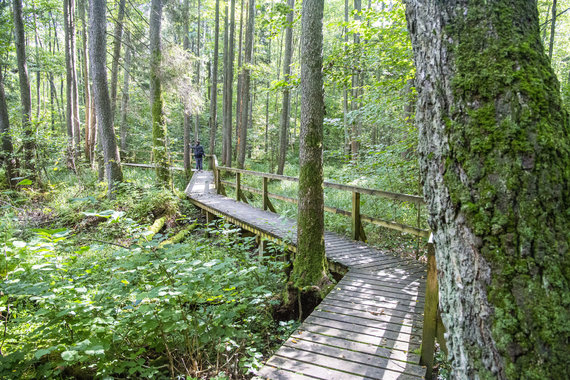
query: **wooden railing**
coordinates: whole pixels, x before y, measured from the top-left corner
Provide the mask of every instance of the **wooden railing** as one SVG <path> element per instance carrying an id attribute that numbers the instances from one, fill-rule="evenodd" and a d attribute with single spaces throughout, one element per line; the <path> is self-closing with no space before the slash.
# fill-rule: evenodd
<path id="1" fill-rule="evenodd" d="M 426 379 L 431 379 L 435 348 L 435 339 L 437 338 L 442 349 L 446 351 L 445 342 L 443 338 L 444 329 L 439 312 L 437 274 L 433 236 L 429 230 L 420 228 L 421 207 L 425 202 L 422 197 L 411 195 L 395 193 L 324 181 L 324 187 L 347 191 L 352 193 L 352 209 L 349 211 L 333 207 L 325 206 L 325 211 L 350 217 L 352 222 L 352 239 L 366 241 L 366 236 L 362 225 L 362 221 L 387 228 L 423 237 L 429 237 L 427 258 L 428 265 L 427 272 L 422 341 L 420 360 L 420 364 L 426 366 Z M 276 211 L 270 200 L 272 198 L 291 203 L 297 204 L 297 199 L 268 192 L 268 179 L 297 182 L 298 178 L 294 177 L 219 166 L 216 155 L 208 155 L 217 193 L 226 195 L 224 185 L 234 187 L 236 200 L 248 202 L 243 193 L 243 190 L 262 195 L 264 210 Z M 418 222 L 416 227 L 363 215 L 360 209 L 360 194 L 365 194 L 392 200 L 405 201 L 414 204 L 417 208 Z M 242 184 L 241 178 L 242 174 L 260 177 L 264 180 L 261 190 Z M 219 173 L 223 171 L 235 174 L 235 182 L 225 181 Z"/>

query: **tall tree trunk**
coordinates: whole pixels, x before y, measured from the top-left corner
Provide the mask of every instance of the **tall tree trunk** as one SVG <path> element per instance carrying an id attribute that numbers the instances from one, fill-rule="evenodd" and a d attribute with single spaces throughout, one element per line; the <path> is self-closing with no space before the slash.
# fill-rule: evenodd
<path id="1" fill-rule="evenodd" d="M 116 109 L 117 95 L 117 88 L 119 67 L 119 63 L 121 52 L 123 29 L 125 10 L 125 6 L 126 0 L 118 0 L 118 10 L 114 33 L 113 44 L 112 69 L 111 72 L 111 111 L 114 119 Z"/>
<path id="2" fill-rule="evenodd" d="M 226 68 L 224 78 L 225 78 L 224 105 L 224 124 L 223 128 L 224 136 L 225 160 L 227 165 L 231 167 L 232 156 L 231 158 L 232 144 L 232 130 L 233 98 L 234 53 L 235 15 L 235 0 L 231 0 L 230 3 L 229 31 L 228 35 Z"/>
<path id="3" fill-rule="evenodd" d="M 283 67 L 283 80 L 287 82 L 288 85 L 283 89 L 283 100 L 280 124 L 280 141 L 279 156 L 277 174 L 282 175 L 284 168 L 286 159 L 288 143 L 288 137 L 290 126 L 290 94 L 289 83 L 291 72 L 291 62 L 293 50 L 292 45 L 293 24 L 294 16 L 294 6 L 295 0 L 288 0 L 288 5 L 291 10 L 287 17 L 287 26 L 285 40 L 285 47 Z"/>
<path id="4" fill-rule="evenodd" d="M 226 136 L 226 129 L 228 124 L 227 115 L 227 110 L 228 104 L 227 100 L 228 82 L 228 73 L 229 55 L 228 51 L 229 45 L 229 9 L 226 3 L 225 9 L 223 43 L 223 67 L 222 112 L 222 161 L 223 165 L 230 166 L 226 161 L 226 157 L 228 148 Z"/>
<path id="5" fill-rule="evenodd" d="M 347 155 L 350 154 L 352 145 L 351 143 L 348 122 L 348 105 L 349 107 L 348 98 L 348 91 L 346 83 L 343 90 L 343 116 L 344 136 L 345 140 L 344 145 L 344 150 Z M 346 58 L 348 47 L 348 26 L 345 26 L 344 31 L 344 46 L 345 58 Z M 346 25 L 348 25 L 349 17 L 349 0 L 345 0 L 344 19 Z"/>
<path id="6" fill-rule="evenodd" d="M 169 165 L 166 144 L 166 126 L 163 113 L 162 104 L 163 102 L 162 97 L 160 73 L 161 57 L 162 57 L 161 46 L 161 29 L 162 7 L 162 0 L 152 0 L 151 4 L 150 21 L 150 78 L 151 100 L 153 148 L 153 156 L 156 166 L 157 180 L 165 185 L 170 183 L 170 178 Z"/>
<path id="7" fill-rule="evenodd" d="M 200 42 L 201 44 L 200 38 L 201 34 L 200 32 L 201 8 L 201 4 L 200 0 L 198 0 L 198 7 L 197 12 L 198 16 L 197 25 L 196 51 L 197 60 L 196 65 L 196 87 L 199 92 L 201 80 L 200 76 L 201 74 L 200 66 L 201 68 L 200 49 Z M 199 140 L 199 122 L 200 116 L 198 112 L 195 116 L 194 137 L 195 141 Z"/>
<path id="8" fill-rule="evenodd" d="M 18 167 L 14 154 L 13 146 L 11 136 L 8 108 L 5 95 L 3 79 L 3 72 L 4 68 L 0 65 L 0 136 L 1 140 L 0 161 L 5 167 L 5 172 L 7 184 L 11 189 L 17 183 L 12 178 L 18 177 L 17 173 Z"/>
<path id="9" fill-rule="evenodd" d="M 125 54 L 124 65 L 123 84 L 121 108 L 120 131 L 120 150 L 122 154 L 126 154 L 128 147 L 128 140 L 129 130 L 127 120 L 130 80 L 130 72 L 132 56 L 132 50 L 130 47 L 131 42 L 130 33 L 127 29 L 124 34 L 125 38 Z"/>
<path id="10" fill-rule="evenodd" d="M 117 183 L 123 181 L 123 176 L 120 164 L 120 158 L 116 143 L 111 109 L 111 105 L 108 87 L 106 65 L 106 0 L 90 0 L 89 5 L 89 52 L 91 63 L 91 71 L 93 78 L 93 96 L 95 103 L 95 108 L 99 138 L 99 142 L 103 152 L 106 173 L 108 184 L 108 197 L 114 198 L 114 190 Z"/>
<path id="11" fill-rule="evenodd" d="M 24 140 L 23 144 L 24 150 L 24 168 L 29 172 L 25 173 L 35 179 L 36 173 L 34 160 L 35 142 L 33 128 L 31 121 L 31 90 L 28 76 L 24 27 L 23 22 L 22 0 L 13 0 L 13 13 L 15 40 L 19 80 L 20 84 L 20 94 L 22 109 L 22 125 L 24 133 Z"/>
<path id="12" fill-rule="evenodd" d="M 552 11 L 551 30 L 550 34 L 549 51 L 549 57 L 552 62 L 552 60 L 553 51 L 555 32 L 556 23 L 557 13 L 556 15 L 557 9 L 557 0 L 553 0 L 552 5 Z"/>
<path id="13" fill-rule="evenodd" d="M 240 23 L 238 43 L 238 68 L 237 87 L 236 91 L 237 95 L 236 104 L 236 120 L 235 124 L 236 140 L 237 142 L 238 137 L 242 114 L 241 108 L 243 103 L 240 98 L 242 91 L 242 80 L 243 52 L 243 25 L 245 5 L 244 6 L 245 1 L 241 0 L 240 11 Z M 228 152 L 228 158 L 231 162 L 232 157 L 231 144 L 230 140 L 230 149 Z M 237 157 L 237 144 L 236 148 L 233 152 L 233 157 Z M 231 137 L 231 131 L 227 133 L 229 133 Z"/>
<path id="14" fill-rule="evenodd" d="M 419 148 L 421 173 L 435 242 L 439 281 L 439 296 L 454 379 L 486 378 L 507 379 L 567 379 L 570 366 L 570 331 L 569 327 L 570 293 L 570 220 L 567 212 L 570 208 L 570 121 L 561 101 L 558 82 L 540 41 L 536 1 L 498 0 L 489 2 L 457 1 L 450 2 L 430 0 L 421 3 L 409 0 L 407 4 L 407 15 L 416 66 L 416 86 L 418 93 L 416 119 L 420 135 Z"/>
<path id="15" fill-rule="evenodd" d="M 219 46 L 219 0 L 216 0 L 215 9 L 215 22 L 214 45 L 212 72 L 210 103 L 210 112 L 209 121 L 210 137 L 209 152 L 214 155 L 215 149 L 215 143 L 217 124 L 217 93 Z"/>
<path id="16" fill-rule="evenodd" d="M 245 40 L 244 67 L 242 70 L 242 85 L 240 97 L 241 101 L 243 102 L 241 108 L 241 118 L 238 139 L 238 155 L 237 159 L 238 167 L 243 169 L 245 161 L 247 142 L 248 116 L 250 93 L 250 66 L 252 61 L 254 26 L 255 12 L 255 0 L 249 0 L 248 19 Z"/>
<path id="17" fill-rule="evenodd" d="M 84 92 L 85 112 L 85 155 L 87 162 L 92 163 L 93 161 L 93 146 L 94 142 L 91 138 L 92 136 L 91 129 L 95 129 L 93 110 L 91 106 L 91 90 L 89 70 L 89 61 L 87 45 L 88 45 L 87 30 L 87 25 L 86 10 L 88 5 L 86 0 L 82 0 L 79 6 L 79 15 L 82 22 L 82 53 L 84 58 L 83 67 Z"/>
<path id="18" fill-rule="evenodd" d="M 359 96 L 360 86 L 359 65 L 358 58 L 355 56 L 356 62 L 353 69 L 352 80 L 352 110 L 354 114 L 359 108 Z M 353 115 L 352 128 L 351 152 L 353 160 L 357 159 L 360 145 L 359 142 L 360 136 L 360 118 Z M 354 9 L 355 13 L 354 17 L 355 21 L 361 21 L 361 0 L 354 0 Z M 354 44 L 357 49 L 360 42 L 360 33 L 354 33 Z"/>
<path id="19" fill-rule="evenodd" d="M 80 136 L 79 107 L 76 64 L 76 48 L 75 25 L 75 0 L 64 0 L 64 18 L 65 40 L 66 78 L 66 118 L 68 139 L 68 164 L 75 170 L 77 169 L 76 164 L 76 160 L 79 152 Z"/>
<path id="20" fill-rule="evenodd" d="M 187 179 L 191 177 L 191 145 L 193 145 L 191 139 L 191 116 L 185 112 L 184 113 L 183 127 L 184 131 L 184 166 L 185 174 Z M 183 40 L 183 49 L 188 52 L 190 47 L 189 38 L 189 21 L 190 17 L 189 12 L 189 0 L 184 0 L 183 15 L 184 22 L 183 27 L 183 31 L 184 35 Z"/>
<path id="21" fill-rule="evenodd" d="M 300 165 L 298 204 L 297 250 L 291 275 L 291 280 L 296 288 L 301 292 L 301 297 L 305 293 L 312 293 L 316 296 L 320 295 L 323 286 L 329 282 L 324 243 L 324 207 L 322 150 L 323 134 L 324 102 L 322 68 L 322 54 L 323 40 L 322 25 L 324 2 L 320 0 L 304 0 L 302 8 L 301 61 L 301 85 L 302 93 L 300 147 L 300 153 L 299 157 Z"/>

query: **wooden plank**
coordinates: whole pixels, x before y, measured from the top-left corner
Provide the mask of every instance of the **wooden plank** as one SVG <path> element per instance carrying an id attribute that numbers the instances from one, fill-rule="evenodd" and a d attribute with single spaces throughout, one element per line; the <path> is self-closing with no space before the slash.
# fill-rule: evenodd
<path id="1" fill-rule="evenodd" d="M 400 338 L 397 340 L 410 341 L 412 337 L 421 338 L 421 328 L 415 326 L 399 324 L 391 321 L 376 320 L 368 318 L 363 318 L 351 315 L 328 312 L 316 309 L 310 316 L 320 320 L 324 319 L 329 320 L 346 323 L 364 328 L 372 328 L 384 331 L 396 332 Z M 321 321 L 319 322 L 322 324 L 325 322 Z"/>
<path id="2" fill-rule="evenodd" d="M 291 356 L 289 352 L 284 352 L 289 356 L 281 356 L 277 354 L 275 355 L 267 362 L 267 364 L 278 368 L 282 370 L 291 371 L 318 379 L 327 380 L 374 380 L 373 378 L 360 376 L 345 372 L 343 372 L 333 369 L 314 364 L 311 362 L 300 361 L 290 357 Z"/>
<path id="3" fill-rule="evenodd" d="M 340 377 L 333 377 L 328 379 L 352 379 L 356 378 L 369 379 L 393 380 L 398 379 L 412 379 L 417 380 L 418 377 L 390 370 L 380 368 L 362 363 L 358 363 L 342 359 L 338 357 L 333 357 L 312 351 L 308 351 L 287 346 L 283 346 L 277 353 L 276 356 L 287 358 L 296 362 L 309 363 L 318 363 L 318 365 L 330 369 L 336 369 L 347 374 Z"/>
<path id="4" fill-rule="evenodd" d="M 404 292 L 401 290 L 390 288 L 372 288 L 364 286 L 356 286 L 344 284 L 340 285 L 338 283 L 335 287 L 336 289 L 345 290 L 355 293 L 359 293 L 365 296 L 369 295 L 374 296 L 382 296 L 393 297 L 397 299 L 406 300 L 416 300 L 420 302 L 418 303 L 424 304 L 424 297 L 420 297 L 417 292 Z"/>
<path id="5" fill-rule="evenodd" d="M 373 335 L 374 336 L 379 337 L 385 340 L 385 344 L 381 344 L 386 347 L 397 347 L 403 350 L 409 351 L 418 347 L 421 340 L 421 336 L 411 335 L 407 333 L 386 329 L 382 329 L 371 327 L 355 325 L 349 322 L 340 321 L 327 318 L 317 317 L 311 315 L 305 319 L 305 324 L 317 325 L 325 327 L 348 331 L 363 334 Z"/>
<path id="6" fill-rule="evenodd" d="M 352 316 L 368 320 L 386 322 L 404 325 L 412 327 L 417 331 L 421 330 L 421 325 L 417 323 L 419 321 L 413 319 L 412 314 L 401 313 L 405 316 L 404 317 L 390 314 L 390 309 L 385 309 L 375 308 L 375 311 L 371 308 L 367 311 L 362 311 L 336 306 L 329 303 L 325 304 L 321 303 L 316 309 L 317 310 L 329 313 L 334 313 L 342 315 Z"/>
<path id="7" fill-rule="evenodd" d="M 409 288 L 405 286 L 391 286 L 392 284 L 386 282 L 378 281 L 377 282 L 357 280 L 352 280 L 344 281 L 344 279 L 336 285 L 337 288 L 343 288 L 348 287 L 348 290 L 354 290 L 350 288 L 356 288 L 374 290 L 380 292 L 387 292 L 407 295 L 408 296 L 415 296 L 419 299 L 424 299 L 423 288 L 416 287 L 414 288 Z"/>
<path id="8" fill-rule="evenodd" d="M 289 339 L 283 346 L 297 350 L 301 350 L 320 355 L 323 355 L 338 359 L 340 368 L 345 368 L 347 361 L 359 365 L 358 374 L 374 377 L 378 377 L 383 378 L 387 371 L 390 375 L 393 372 L 419 377 L 423 376 L 425 369 L 416 364 L 407 363 L 402 361 L 390 360 L 389 356 L 387 357 L 378 355 L 374 353 L 358 352 L 347 350 L 342 347 L 334 346 L 320 342 L 318 342 L 308 339 L 298 338 L 300 339 Z M 374 367 L 376 370 L 371 371 L 369 367 Z"/>
<path id="9" fill-rule="evenodd" d="M 363 306 L 368 306 L 386 310 L 389 309 L 397 310 L 403 312 L 416 314 L 420 319 L 423 315 L 423 311 L 419 308 L 413 307 L 409 305 L 403 305 L 399 303 L 389 302 L 380 302 L 373 300 L 360 298 L 356 299 L 350 296 L 340 293 L 336 294 L 330 294 L 326 297 L 335 300 L 342 301 L 355 304 L 359 304 Z"/>
<path id="10" fill-rule="evenodd" d="M 350 340 L 339 337 L 335 337 L 302 330 L 298 330 L 289 338 L 297 340 L 301 339 L 309 341 L 328 345 L 356 352 L 360 352 L 394 360 L 401 362 L 406 362 L 414 364 L 419 363 L 419 355 L 412 352 L 407 352 L 395 350 L 391 350 L 387 348 L 370 343 L 364 343 Z"/>
<path id="11" fill-rule="evenodd" d="M 392 272 L 387 270 L 381 271 L 377 274 L 372 273 L 368 271 L 360 271 L 352 269 L 344 278 L 358 280 L 367 282 L 372 281 L 390 282 L 400 284 L 409 284 L 409 286 L 416 286 L 425 285 L 425 280 L 421 278 L 409 277 L 403 277 Z"/>
<path id="12" fill-rule="evenodd" d="M 331 298 L 329 298 L 320 303 L 319 306 L 323 309 L 334 309 L 336 308 L 345 310 L 346 313 L 354 313 L 354 315 L 360 314 L 358 313 L 375 315 L 381 317 L 392 318 L 392 320 L 400 322 L 404 320 L 406 321 L 410 320 L 415 326 L 419 322 L 423 321 L 423 314 L 408 311 L 404 311 L 393 308 L 385 307 L 381 307 L 377 305 L 366 305 L 349 301 Z"/>
<path id="13" fill-rule="evenodd" d="M 361 331 L 353 331 L 316 324 L 304 323 L 300 329 L 306 332 L 316 333 L 319 334 L 357 342 L 376 345 L 394 351 L 400 351 L 404 353 L 413 352 L 417 351 L 419 354 L 419 343 L 415 342 L 406 343 L 378 335 L 371 334 Z"/>
<path id="14" fill-rule="evenodd" d="M 310 375 L 298 373 L 292 370 L 278 368 L 271 365 L 266 365 L 258 371 L 257 376 L 264 379 L 279 380 L 297 380 L 318 379 L 318 377 L 308 376 Z"/>
<path id="15" fill-rule="evenodd" d="M 332 297 L 338 298 L 340 296 L 353 298 L 357 303 L 361 300 L 366 300 L 375 302 L 381 305 L 400 305 L 407 308 L 412 311 L 415 311 L 419 313 L 423 312 L 424 303 L 418 300 L 408 299 L 403 299 L 397 298 L 392 295 L 371 295 L 357 292 L 345 291 L 347 290 L 339 291 L 333 291 L 328 294 Z"/>

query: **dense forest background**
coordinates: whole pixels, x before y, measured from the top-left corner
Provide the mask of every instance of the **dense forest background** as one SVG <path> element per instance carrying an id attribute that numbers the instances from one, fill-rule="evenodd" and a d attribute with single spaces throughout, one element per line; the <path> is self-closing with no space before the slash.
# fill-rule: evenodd
<path id="1" fill-rule="evenodd" d="M 270 245 L 268 255 L 255 261 L 255 238 L 242 236 L 235 227 L 219 222 L 205 223 L 181 193 L 191 176 L 192 156 L 189 145 L 197 140 L 224 165 L 299 176 L 301 2 L 271 0 L 195 0 L 163 1 L 159 26 L 152 10 L 160 1 L 119 0 L 115 2 L 98 2 L 106 20 L 106 50 L 92 50 L 88 0 L 0 1 L 0 117 L 2 140 L 0 179 L 0 273 L 4 280 L 0 293 L 0 318 L 4 325 L 0 340 L 1 378 L 132 376 L 158 378 L 183 374 L 196 377 L 247 378 L 297 324 L 277 311 L 288 268 L 286 249 Z M 326 114 L 324 122 L 324 173 L 326 180 L 401 193 L 422 195 L 418 160 L 413 57 L 403 4 L 399 1 L 325 1 L 323 67 Z M 565 109 L 570 103 L 570 1 L 538 1 L 542 43 L 559 80 Z M 368 214 L 427 229 L 426 211 L 407 204 L 372 201 L 362 197 Z M 98 134 L 94 99 L 98 83 L 90 63 L 97 52 L 105 66 L 108 80 L 111 135 Z M 427 242 L 366 225 L 369 242 L 418 258 Z M 115 140 L 121 162 L 182 167 L 164 172 L 122 167 L 123 181 L 110 191 L 110 168 L 104 165 L 105 141 Z M 351 224 L 340 215 L 326 215 L 327 228 L 348 235 Z M 351 199 L 328 189 L 324 199 L 330 206 L 350 208 Z M 297 185 L 271 183 L 272 191 L 295 197 Z M 280 215 L 295 217 L 297 209 L 277 202 Z M 245 183 L 261 185 L 244 177 Z"/>

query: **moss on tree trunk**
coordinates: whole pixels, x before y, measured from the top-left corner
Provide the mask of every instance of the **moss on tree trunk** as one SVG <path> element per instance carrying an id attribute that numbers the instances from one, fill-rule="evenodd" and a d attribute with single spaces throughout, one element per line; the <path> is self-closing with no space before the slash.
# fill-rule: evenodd
<path id="1" fill-rule="evenodd" d="M 568 114 L 562 109 L 558 83 L 540 40 L 536 2 L 507 0 L 481 2 L 464 0 L 452 2 L 430 1 L 421 4 L 409 1 L 407 12 L 417 70 L 418 105 L 416 118 L 420 132 L 420 150 L 424 192 L 430 208 L 430 224 L 434 232 L 440 281 L 440 297 L 453 367 L 453 378 L 526 378 L 530 379 L 567 378 L 570 365 L 570 151 Z"/>

